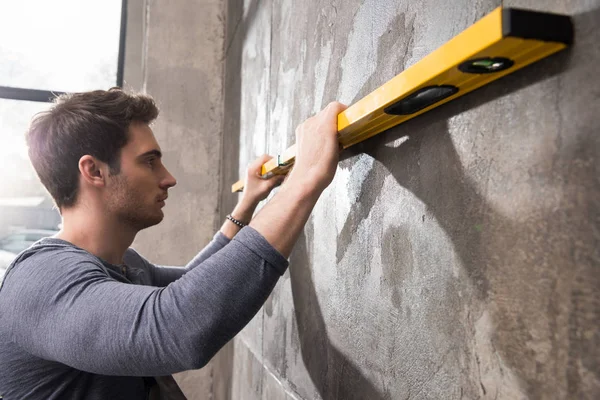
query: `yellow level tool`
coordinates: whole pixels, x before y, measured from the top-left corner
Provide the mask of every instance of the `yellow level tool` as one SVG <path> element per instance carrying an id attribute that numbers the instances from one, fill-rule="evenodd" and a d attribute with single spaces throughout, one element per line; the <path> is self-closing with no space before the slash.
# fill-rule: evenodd
<path id="1" fill-rule="evenodd" d="M 573 42 L 573 26 L 569 16 L 499 7 L 490 13 L 433 52 L 339 114 L 337 123 L 340 143 L 344 149 L 478 88 L 565 48 Z M 286 174 L 295 161 L 295 144 L 262 166 L 262 177 Z M 232 192 L 243 191 L 244 181 L 239 181 L 232 185 Z"/>

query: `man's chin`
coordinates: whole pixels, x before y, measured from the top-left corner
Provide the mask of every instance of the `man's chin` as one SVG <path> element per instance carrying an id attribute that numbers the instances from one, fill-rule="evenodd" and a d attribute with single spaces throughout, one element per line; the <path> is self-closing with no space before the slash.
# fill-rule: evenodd
<path id="1" fill-rule="evenodd" d="M 136 230 L 140 231 L 144 229 L 149 228 L 158 224 L 164 219 L 164 214 L 161 209 L 159 213 L 150 217 L 135 219 L 134 223 Z"/>
<path id="2" fill-rule="evenodd" d="M 146 227 L 150 227 L 159 224 L 164 218 L 164 214 L 161 209 L 158 216 L 148 220 L 149 225 Z"/>

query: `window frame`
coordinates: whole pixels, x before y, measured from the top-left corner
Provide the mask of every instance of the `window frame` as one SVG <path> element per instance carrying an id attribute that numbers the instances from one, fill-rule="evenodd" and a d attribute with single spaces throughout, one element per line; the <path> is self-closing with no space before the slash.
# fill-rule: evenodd
<path id="1" fill-rule="evenodd" d="M 0 86 L 0 98 L 12 100 L 20 100 L 38 102 L 46 102 L 50 103 L 57 97 L 65 93 L 64 91 L 44 90 L 4 86 Z M 123 86 L 124 65 L 125 45 L 127 25 L 127 8 L 128 0 L 121 0 L 121 14 L 120 31 L 117 67 L 116 86 L 122 88 Z"/>

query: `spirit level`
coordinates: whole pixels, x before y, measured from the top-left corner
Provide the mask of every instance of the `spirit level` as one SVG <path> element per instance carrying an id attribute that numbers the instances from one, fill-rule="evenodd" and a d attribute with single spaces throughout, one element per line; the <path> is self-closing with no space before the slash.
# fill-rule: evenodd
<path id="1" fill-rule="evenodd" d="M 357 102 L 338 115 L 339 142 L 344 149 L 430 110 L 567 47 L 573 41 L 573 26 L 569 16 L 499 7 L 490 13 L 427 56 Z M 263 177 L 286 174 L 295 161 L 295 145 L 262 166 Z M 243 190 L 244 181 L 238 181 L 232 187 L 233 192 Z"/>

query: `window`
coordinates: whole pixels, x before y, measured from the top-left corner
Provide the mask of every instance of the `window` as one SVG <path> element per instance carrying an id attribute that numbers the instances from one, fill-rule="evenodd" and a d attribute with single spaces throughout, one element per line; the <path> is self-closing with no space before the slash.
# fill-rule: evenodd
<path id="1" fill-rule="evenodd" d="M 0 181 L 0 238 L 14 231 L 25 229 L 56 229 L 60 219 L 45 188 L 40 184 L 28 158 L 24 135 L 34 114 L 51 108 L 51 101 L 58 93 L 104 89 L 122 85 L 126 8 L 126 0 L 24 0 L 0 2 L 0 167 L 6 174 Z"/>
<path id="2" fill-rule="evenodd" d="M 102 89 L 121 85 L 118 81 L 122 4 L 122 0 L 58 0 L 54 1 L 40 0 L 25 0 L 0 2 L 0 60 L 0 86 L 5 87 L 69 92 Z"/>

